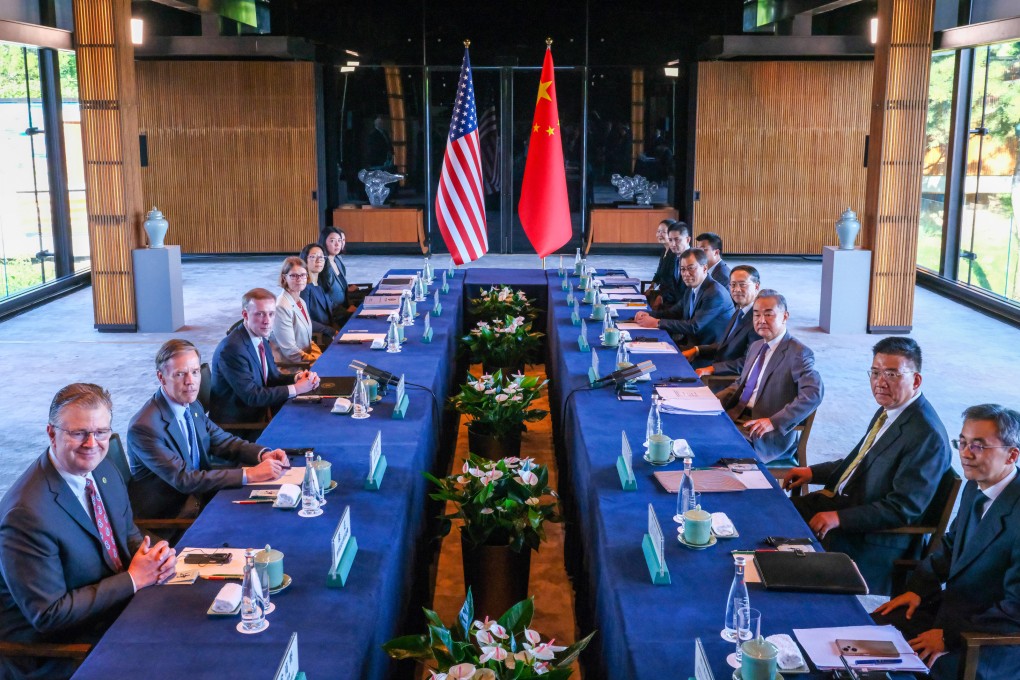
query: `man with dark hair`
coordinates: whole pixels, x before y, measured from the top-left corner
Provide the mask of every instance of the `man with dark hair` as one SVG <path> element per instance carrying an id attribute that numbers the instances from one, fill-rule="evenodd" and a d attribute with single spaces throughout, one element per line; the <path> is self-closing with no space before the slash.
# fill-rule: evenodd
<path id="1" fill-rule="evenodd" d="M 822 490 L 793 498 L 794 505 L 827 549 L 848 553 L 857 563 L 872 593 L 888 593 L 891 587 L 891 571 L 894 560 L 912 557 L 917 548 L 909 535 L 879 533 L 883 530 L 915 524 L 931 502 L 943 474 L 951 464 L 948 436 L 934 409 L 921 392 L 922 352 L 915 341 L 906 337 L 886 337 L 873 346 L 873 360 L 868 374 L 873 395 L 879 406 L 864 437 L 845 459 L 792 469 L 785 478 L 784 488 L 791 489 L 810 483 L 825 485 Z"/>
<path id="2" fill-rule="evenodd" d="M 753 304 L 753 319 L 755 330 L 761 339 L 750 344 L 739 379 L 718 394 L 720 401 L 735 424 L 742 428 L 747 439 L 763 462 L 770 465 L 788 465 L 795 461 L 799 435 L 794 429 L 816 410 L 823 397 L 823 384 L 820 376 L 814 368 L 814 353 L 786 330 L 789 314 L 785 297 L 773 289 L 763 289 Z"/>
<path id="3" fill-rule="evenodd" d="M 634 321 L 645 328 L 658 328 L 670 333 L 679 346 L 714 343 L 720 339 L 733 309 L 733 304 L 726 290 L 717 282 L 707 276 L 706 257 L 703 251 L 695 248 L 684 251 L 679 257 L 681 274 L 686 287 L 682 301 L 663 311 L 638 312 Z"/>
<path id="4" fill-rule="evenodd" d="M 139 518 L 193 518 L 218 489 L 278 479 L 290 464 L 285 452 L 279 449 L 271 450 L 227 433 L 209 419 L 197 401 L 201 380 L 201 359 L 198 349 L 188 340 L 172 339 L 163 344 L 156 356 L 156 374 L 161 386 L 132 418 L 127 435 L 127 454 L 131 472 L 129 491 L 134 511 Z M 245 467 L 211 469 L 213 457 Z"/>
<path id="5" fill-rule="evenodd" d="M 754 329 L 753 304 L 759 293 L 760 276 L 756 268 L 748 265 L 739 265 L 734 267 L 730 275 L 729 289 L 735 310 L 724 330 L 721 339 L 716 343 L 697 345 L 683 351 L 683 355 L 696 369 L 698 376 L 713 375 L 739 375 L 743 367 L 745 355 L 749 344 L 761 338 Z"/>
<path id="6" fill-rule="evenodd" d="M 719 235 L 713 232 L 705 232 L 696 237 L 695 242 L 697 247 L 705 251 L 707 258 L 708 271 L 709 275 L 725 287 L 729 284 L 729 279 L 731 271 L 729 267 L 722 259 L 723 242 Z"/>
<path id="7" fill-rule="evenodd" d="M 965 409 L 960 437 L 954 441 L 966 480 L 957 516 L 936 552 L 920 564 L 907 583 L 907 591 L 876 609 L 872 617 L 880 624 L 891 623 L 904 632 L 914 650 L 932 669 L 931 676 L 937 680 L 956 680 L 962 643 L 961 631 L 1020 634 L 1020 484 L 1016 466 L 1020 450 L 1020 412 L 995 404 L 983 404 Z M 1015 678 L 1020 667 L 1020 650 L 1016 647 L 994 647 L 983 650 L 977 678 L 985 680 Z"/>
<path id="8" fill-rule="evenodd" d="M 668 268 L 663 273 L 663 277 L 659 284 L 661 300 L 658 304 L 653 304 L 653 308 L 662 309 L 668 309 L 681 301 L 687 288 L 682 275 L 680 261 L 680 255 L 690 248 L 690 231 L 688 225 L 681 221 L 671 221 L 667 228 L 667 245 L 672 255 L 669 259 Z"/>
<path id="9" fill-rule="evenodd" d="M 210 417 L 216 423 L 238 423 L 267 422 L 288 399 L 315 389 L 319 382 L 318 376 L 309 370 L 287 375 L 281 374 L 275 363 L 268 339 L 272 332 L 276 306 L 276 296 L 264 288 L 256 288 L 246 292 L 242 299 L 242 322 L 219 343 L 213 355 Z"/>
<path id="10" fill-rule="evenodd" d="M 108 392 L 95 384 L 77 383 L 61 388 L 52 401 L 46 431 L 51 445 L 18 479 L 0 502 L 0 639 L 9 642 L 34 643 L 96 643 L 134 593 L 175 573 L 176 555 L 164 540 L 154 545 L 135 527 L 125 485 L 113 462 L 105 460 L 112 431 L 112 403 Z M 68 659 L 0 658 L 0 677 L 11 679 L 57 679 L 70 677 L 75 667 Z"/>

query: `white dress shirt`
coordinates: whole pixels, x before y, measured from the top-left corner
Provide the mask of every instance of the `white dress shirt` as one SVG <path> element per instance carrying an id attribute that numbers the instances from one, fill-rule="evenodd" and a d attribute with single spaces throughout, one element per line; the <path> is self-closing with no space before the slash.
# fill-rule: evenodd
<path id="1" fill-rule="evenodd" d="M 1014 465 L 1012 470 L 1001 480 L 987 489 L 981 491 L 988 499 L 983 506 L 982 518 L 986 515 L 992 504 L 995 500 L 1015 478 L 1018 473 L 1016 466 Z"/>

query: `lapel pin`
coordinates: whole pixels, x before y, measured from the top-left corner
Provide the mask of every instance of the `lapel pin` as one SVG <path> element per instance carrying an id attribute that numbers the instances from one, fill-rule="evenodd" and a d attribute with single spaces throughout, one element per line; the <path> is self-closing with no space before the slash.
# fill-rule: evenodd
<path id="1" fill-rule="evenodd" d="M 104 484 L 108 483 L 107 482 L 107 480 L 105 476 L 101 478 L 101 482 Z"/>

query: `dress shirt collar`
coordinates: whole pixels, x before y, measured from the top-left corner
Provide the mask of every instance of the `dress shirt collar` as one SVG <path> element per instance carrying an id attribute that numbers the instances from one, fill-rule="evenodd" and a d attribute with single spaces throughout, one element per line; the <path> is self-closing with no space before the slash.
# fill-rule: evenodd
<path id="1" fill-rule="evenodd" d="M 714 269 L 720 264 L 722 260 L 721 259 L 712 265 L 707 268 L 707 276 L 711 276 Z"/>
<path id="2" fill-rule="evenodd" d="M 95 484 L 91 471 L 85 475 L 76 475 L 63 471 L 56 463 L 52 447 L 47 452 L 50 462 L 63 480 L 68 485 L 72 492 L 79 501 L 85 510 L 87 515 L 92 516 L 91 508 L 86 493 L 86 480 L 92 479 Z"/>
<path id="3" fill-rule="evenodd" d="M 752 300 L 749 304 L 739 309 L 743 316 L 747 316 L 749 314 L 753 314 L 753 309 L 754 301 Z"/>
<path id="4" fill-rule="evenodd" d="M 250 329 L 246 326 L 244 326 L 245 330 L 248 334 L 251 342 L 257 354 L 259 347 L 263 343 L 263 338 L 252 333 Z"/>
<path id="5" fill-rule="evenodd" d="M 766 343 L 769 346 L 770 352 L 775 350 L 779 343 L 786 337 L 788 329 L 784 328 L 781 334 L 778 335 L 770 341 Z"/>
<path id="6" fill-rule="evenodd" d="M 989 500 L 985 502 L 984 509 L 985 513 L 994 501 L 1016 477 L 1018 473 L 1016 465 L 1014 465 L 1012 470 L 1001 480 L 988 488 L 981 491 Z"/>
<path id="7" fill-rule="evenodd" d="M 176 420 L 183 421 L 184 417 L 184 414 L 188 407 L 185 405 L 180 404 L 171 398 L 167 393 L 165 389 L 161 386 L 160 390 L 164 398 L 167 402 Z"/>

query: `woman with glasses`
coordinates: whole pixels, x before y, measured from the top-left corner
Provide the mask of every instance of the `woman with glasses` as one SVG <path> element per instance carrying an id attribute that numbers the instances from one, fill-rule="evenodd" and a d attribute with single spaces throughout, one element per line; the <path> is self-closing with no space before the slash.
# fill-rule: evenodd
<path id="1" fill-rule="evenodd" d="M 300 258 L 307 264 L 308 279 L 306 287 L 301 292 L 300 296 L 311 318 L 313 332 L 322 334 L 328 341 L 332 341 L 336 331 L 342 325 L 343 321 L 334 319 L 331 314 L 331 304 L 328 289 L 329 282 L 328 278 L 322 275 L 326 261 L 325 252 L 319 244 L 312 243 L 305 246 L 300 253 Z"/>
<path id="2" fill-rule="evenodd" d="M 307 284 L 308 272 L 304 261 L 297 257 L 289 257 L 284 260 L 279 281 L 284 290 L 278 296 L 275 316 L 273 321 L 272 346 L 274 357 L 278 363 L 305 363 L 315 361 L 323 352 L 312 340 L 312 321 L 301 295 Z"/>

